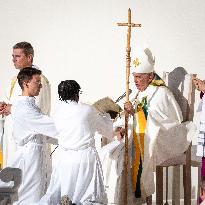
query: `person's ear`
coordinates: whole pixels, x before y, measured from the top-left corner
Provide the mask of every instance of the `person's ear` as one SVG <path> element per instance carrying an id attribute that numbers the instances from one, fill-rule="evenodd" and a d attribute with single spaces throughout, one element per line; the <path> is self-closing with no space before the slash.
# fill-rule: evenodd
<path id="1" fill-rule="evenodd" d="M 151 73 L 149 76 L 149 82 L 151 82 L 152 81 L 154 77 L 154 73 Z"/>
<path id="2" fill-rule="evenodd" d="M 77 102 L 79 101 L 79 93 L 75 94 L 74 100 Z"/>
<path id="3" fill-rule="evenodd" d="M 29 81 L 24 81 L 23 84 L 24 87 L 28 87 L 28 85 Z"/>
<path id="4" fill-rule="evenodd" d="M 33 55 L 32 54 L 28 54 L 28 56 L 27 56 L 30 62 L 34 61 L 33 60 Z"/>

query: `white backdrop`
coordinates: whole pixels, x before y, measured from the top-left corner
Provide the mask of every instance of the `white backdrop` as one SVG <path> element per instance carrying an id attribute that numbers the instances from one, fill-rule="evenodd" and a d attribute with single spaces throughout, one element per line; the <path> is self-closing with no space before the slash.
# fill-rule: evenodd
<path id="1" fill-rule="evenodd" d="M 174 0 L 170 1 L 166 0 L 86 0 L 34 0 L 25 0 L 20 2 L 11 0 L 0 0 L 0 23 L 1 27 L 0 38 L 0 97 L 2 97 L 4 91 L 7 83 L 7 79 L 10 79 L 15 71 L 11 59 L 12 47 L 16 42 L 23 41 L 27 41 L 31 42 L 35 50 L 34 64 L 38 65 L 49 79 L 52 85 L 52 95 L 54 100 L 57 97 L 56 92 L 56 87 L 61 80 L 70 79 L 75 79 L 80 83 L 83 91 L 82 100 L 88 102 L 92 102 L 102 97 L 109 96 L 115 99 L 125 90 L 125 57 L 126 35 L 126 28 L 118 27 L 115 23 L 127 21 L 127 11 L 129 7 L 132 9 L 132 16 L 133 22 L 141 23 L 143 28 L 133 29 L 132 38 L 132 50 L 134 51 L 137 46 L 149 45 L 156 57 L 156 70 L 161 75 L 163 70 L 170 71 L 177 67 L 183 67 L 189 72 L 199 74 L 200 77 L 204 78 L 203 69 L 205 66 L 205 40 L 204 36 L 205 26 L 204 22 L 205 16 L 205 2 L 202 0 Z"/>
<path id="2" fill-rule="evenodd" d="M 81 100 L 87 102 L 91 103 L 105 96 L 109 96 L 115 99 L 125 91 L 125 58 L 126 36 L 126 28 L 118 27 L 115 23 L 127 21 L 127 11 L 129 7 L 132 9 L 132 18 L 133 22 L 142 24 L 142 28 L 133 29 L 132 38 L 132 57 L 137 47 L 149 46 L 152 50 L 156 58 L 156 71 L 161 75 L 164 70 L 170 71 L 177 67 L 183 67 L 190 73 L 196 73 L 201 78 L 205 78 L 204 70 L 205 66 L 205 40 L 204 36 L 205 30 L 205 1 L 201 0 L 100 0 L 24 0 L 20 1 L 14 0 L 0 0 L 0 97 L 2 99 L 9 80 L 16 73 L 11 60 L 12 46 L 19 41 L 29 41 L 34 47 L 35 51 L 34 64 L 38 66 L 49 79 L 52 86 L 52 103 L 57 97 L 57 85 L 61 80 L 70 79 L 74 79 L 79 82 L 82 88 L 83 92 Z"/>

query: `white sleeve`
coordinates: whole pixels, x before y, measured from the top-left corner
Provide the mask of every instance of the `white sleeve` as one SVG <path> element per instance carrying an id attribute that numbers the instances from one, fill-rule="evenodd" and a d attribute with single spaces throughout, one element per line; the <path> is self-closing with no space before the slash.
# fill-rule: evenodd
<path id="1" fill-rule="evenodd" d="M 32 130 L 38 134 L 40 134 L 48 136 L 53 137 L 57 135 L 57 131 L 54 123 L 51 119 L 51 118 L 41 113 L 39 109 L 35 106 L 34 108 L 33 106 L 29 113 L 28 111 L 27 119 L 28 120 L 26 120 L 31 129 Z"/>
<path id="2" fill-rule="evenodd" d="M 46 138 L 50 137 L 53 138 L 57 138 L 58 133 L 54 123 L 49 117 L 43 114 L 42 113 L 38 107 L 32 104 L 25 104 L 15 107 L 15 106 L 11 109 L 13 121 L 14 123 L 14 137 L 16 142 L 20 144 L 24 144 L 28 142 L 33 136 L 42 135 L 47 136 Z"/>
<path id="3" fill-rule="evenodd" d="M 105 113 L 105 114 L 100 113 L 94 108 L 92 108 L 92 121 L 94 122 L 92 122 L 95 126 L 98 133 L 104 136 L 109 137 L 113 137 L 113 123 L 109 114 Z"/>

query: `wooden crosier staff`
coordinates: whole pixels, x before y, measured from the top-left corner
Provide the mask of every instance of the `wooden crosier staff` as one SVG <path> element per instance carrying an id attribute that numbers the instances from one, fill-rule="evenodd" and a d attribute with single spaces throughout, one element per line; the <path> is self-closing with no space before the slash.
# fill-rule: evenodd
<path id="1" fill-rule="evenodd" d="M 131 23 L 131 10 L 129 7 L 128 12 L 128 23 L 117 23 L 118 26 L 127 26 L 127 38 L 126 55 L 126 102 L 130 101 L 129 100 L 129 85 L 130 67 L 131 58 L 130 55 L 131 49 L 130 45 L 131 33 L 131 27 L 141 27 L 141 24 L 137 24 Z M 128 197 L 127 189 L 128 191 L 127 185 L 128 167 L 128 121 L 129 115 L 126 111 L 125 113 L 125 149 L 124 162 L 125 180 L 125 185 L 124 189 L 125 193 L 124 204 L 127 205 L 127 195 Z"/>

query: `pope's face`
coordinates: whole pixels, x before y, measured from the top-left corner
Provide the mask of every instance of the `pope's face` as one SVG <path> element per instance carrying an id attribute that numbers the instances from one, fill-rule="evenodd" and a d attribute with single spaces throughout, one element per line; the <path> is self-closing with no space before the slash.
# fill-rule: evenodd
<path id="1" fill-rule="evenodd" d="M 135 84 L 138 90 L 140 91 L 144 91 L 148 86 L 152 80 L 153 79 L 152 75 L 153 77 L 152 73 L 133 73 L 134 79 Z"/>
<path id="2" fill-rule="evenodd" d="M 35 75 L 33 75 L 32 79 L 29 81 L 25 83 L 26 88 L 27 90 L 28 96 L 34 97 L 32 96 L 38 96 L 41 88 L 42 88 L 41 80 L 41 76 L 37 74 Z"/>
<path id="3" fill-rule="evenodd" d="M 17 69 L 21 69 L 26 67 L 30 67 L 32 66 L 32 62 L 33 56 L 31 54 L 27 55 L 25 55 L 24 50 L 19 48 L 17 49 L 13 49 L 12 59 L 15 67 Z"/>

